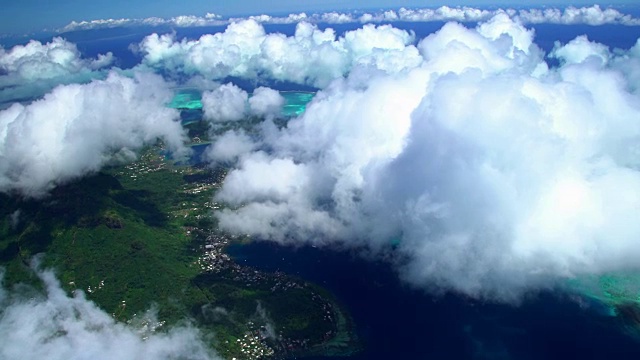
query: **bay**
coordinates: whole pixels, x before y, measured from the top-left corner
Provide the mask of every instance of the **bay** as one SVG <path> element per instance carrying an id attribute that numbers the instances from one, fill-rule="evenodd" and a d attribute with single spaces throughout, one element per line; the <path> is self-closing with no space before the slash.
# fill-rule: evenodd
<path id="1" fill-rule="evenodd" d="M 640 345 L 634 337 L 628 334 L 619 318 L 609 316 L 595 304 L 586 303 L 564 293 L 550 291 L 532 295 L 521 304 L 509 305 L 478 301 L 451 294 L 435 295 L 409 287 L 401 282 L 391 266 L 383 262 L 367 261 L 352 253 L 331 251 L 312 247 L 285 247 L 266 242 L 254 242 L 247 245 L 234 245 L 228 249 L 229 254 L 241 264 L 252 266 L 264 271 L 281 271 L 298 276 L 326 287 L 344 304 L 353 317 L 359 336 L 364 343 L 365 351 L 344 360 L 409 359 L 496 359 L 639 358 Z M 321 357 L 310 360 L 328 360 L 332 357 Z"/>

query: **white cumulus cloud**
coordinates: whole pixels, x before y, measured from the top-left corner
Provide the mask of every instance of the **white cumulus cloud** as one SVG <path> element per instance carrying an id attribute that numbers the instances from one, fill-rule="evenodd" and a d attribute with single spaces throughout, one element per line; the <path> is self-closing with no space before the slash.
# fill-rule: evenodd
<path id="1" fill-rule="evenodd" d="M 10 74 L 15 73 L 23 80 L 28 81 L 58 77 L 89 70 L 93 70 L 107 66 L 111 64 L 113 60 L 112 52 L 105 55 L 99 55 L 97 59 L 83 59 L 75 44 L 71 43 L 60 37 L 54 37 L 51 42 L 44 44 L 36 40 L 32 40 L 25 45 L 17 45 L 8 50 L 0 48 L 0 69 Z"/>
<path id="2" fill-rule="evenodd" d="M 283 96 L 276 90 L 266 87 L 257 87 L 250 97 L 248 93 L 232 83 L 227 83 L 209 91 L 205 91 L 202 96 L 204 118 L 212 122 L 218 122 L 237 121 L 245 118 L 250 115 L 259 117 L 272 119 L 281 115 L 285 100 Z"/>
<path id="3" fill-rule="evenodd" d="M 198 40 L 176 40 L 174 35 L 163 35 L 153 34 L 145 38 L 139 45 L 139 50 L 144 56 L 143 63 L 148 66 L 181 74 L 192 75 L 200 74 L 212 79 L 223 79 L 230 76 L 252 79 L 258 77 L 274 80 L 324 86 L 334 79 L 345 75 L 355 66 L 363 64 L 388 72 L 395 72 L 416 66 L 420 61 L 418 51 L 411 44 L 414 40 L 413 34 L 387 25 L 380 26 L 366 25 L 360 29 L 348 32 L 342 37 L 337 37 L 333 29 L 320 30 L 314 25 L 304 22 L 297 25 L 295 35 L 290 37 L 277 33 L 266 34 L 262 25 L 255 20 L 251 19 L 231 23 L 224 32 L 204 35 Z"/>
<path id="4" fill-rule="evenodd" d="M 595 26 L 606 24 L 618 24 L 632 26 L 636 26 L 640 25 L 640 19 L 636 18 L 629 14 L 625 14 L 618 10 L 613 8 L 602 9 L 598 4 L 592 6 L 579 8 L 572 6 L 562 9 L 555 8 L 539 9 L 525 9 L 517 11 L 517 17 L 524 22 L 533 24 L 542 23 L 563 24 L 568 25 L 583 24 Z"/>
<path id="5" fill-rule="evenodd" d="M 640 227 L 636 214 L 640 206 L 640 169 L 638 161 L 640 130 L 640 101 L 638 93 L 639 53 L 635 47 L 629 51 L 612 53 L 605 47 L 582 38 L 556 46 L 552 55 L 562 60 L 557 68 L 545 63 L 545 54 L 534 44 L 534 34 L 504 13 L 473 29 L 452 22 L 419 42 L 420 63 L 401 72 L 382 72 L 372 67 L 358 66 L 347 78 L 334 80 L 315 97 L 301 117 L 290 120 L 282 130 L 265 126 L 260 150 L 241 155 L 236 169 L 230 172 L 217 198 L 237 207 L 216 213 L 223 229 L 281 242 L 339 243 L 345 246 L 392 253 L 403 279 L 430 289 L 461 292 L 470 296 L 511 301 L 531 289 L 552 285 L 556 280 L 586 274 L 627 269 L 638 263 Z M 388 46 L 387 53 L 403 50 Z M 369 47 L 365 38 L 357 44 Z"/>
<path id="6" fill-rule="evenodd" d="M 252 114 L 261 117 L 277 117 L 282 113 L 282 109 L 285 104 L 285 98 L 276 90 L 265 87 L 258 87 L 253 92 L 251 98 L 249 98 L 249 107 Z"/>
<path id="7" fill-rule="evenodd" d="M 578 37 L 566 44 L 562 44 L 557 41 L 554 48 L 550 55 L 550 56 L 558 59 L 567 64 L 576 64 L 581 63 L 590 58 L 602 64 L 608 63 L 610 52 L 607 46 L 602 44 L 596 43 L 589 41 L 586 35 L 583 35 Z"/>
<path id="8" fill-rule="evenodd" d="M 95 59 L 84 59 L 75 44 L 56 36 L 48 44 L 33 40 L 24 45 L 17 45 L 10 49 L 0 48 L 0 102 L 8 102 L 15 99 L 28 98 L 42 94 L 58 84 L 76 82 L 86 82 L 100 75 L 97 71 L 112 65 L 114 58 L 112 53 L 101 54 Z"/>
<path id="9" fill-rule="evenodd" d="M 239 157 L 252 151 L 258 146 L 243 130 L 231 130 L 216 138 L 211 146 L 207 148 L 205 158 L 212 162 L 235 162 Z"/>
<path id="10" fill-rule="evenodd" d="M 499 27 L 510 26 L 515 38 L 516 24 L 539 23 L 600 25 L 607 24 L 640 25 L 640 20 L 612 8 L 603 9 L 595 5 L 590 7 L 557 9 L 532 9 L 524 10 L 506 9 L 490 10 L 467 7 L 450 7 L 390 10 L 374 14 L 367 13 L 357 16 L 333 12 L 320 15 L 292 14 L 285 18 L 278 18 L 268 15 L 252 16 L 246 19 L 232 19 L 224 32 L 203 35 L 197 40 L 176 39 L 174 34 L 153 34 L 145 38 L 138 46 L 144 65 L 174 74 L 191 76 L 200 75 L 210 79 L 224 79 L 228 77 L 236 77 L 252 79 L 258 78 L 324 87 L 334 79 L 347 75 L 354 69 L 364 65 L 388 73 L 398 73 L 418 66 L 422 61 L 415 47 L 411 46 L 415 39 L 412 33 L 386 25 L 368 24 L 339 36 L 330 28 L 320 30 L 315 23 L 374 22 L 425 22 L 429 21 L 492 22 L 492 27 L 484 26 L 496 34 L 481 33 L 494 39 L 507 29 Z M 297 23 L 294 37 L 276 33 L 266 33 L 263 23 Z M 515 42 L 531 41 L 529 34 L 532 30 L 522 29 Z"/>
<path id="11" fill-rule="evenodd" d="M 43 98 L 28 105 L 15 104 L 0 113 L 0 191 L 7 192 L 17 191 L 30 196 L 42 195 L 56 185 L 98 170 L 106 164 L 117 159 L 133 157 L 136 150 L 161 138 L 178 157 L 187 153 L 183 145 L 185 134 L 179 122 L 179 113 L 164 106 L 171 98 L 172 94 L 161 77 L 151 74 L 138 74 L 133 78 L 124 77 L 112 72 L 105 80 L 96 80 L 84 85 L 75 84 L 59 86 Z"/>
<path id="12" fill-rule="evenodd" d="M 229 83 L 221 86 L 214 90 L 203 93 L 202 98 L 203 110 L 205 119 L 215 122 L 237 121 L 243 119 L 246 115 L 247 111 L 248 93 L 233 84 Z"/>

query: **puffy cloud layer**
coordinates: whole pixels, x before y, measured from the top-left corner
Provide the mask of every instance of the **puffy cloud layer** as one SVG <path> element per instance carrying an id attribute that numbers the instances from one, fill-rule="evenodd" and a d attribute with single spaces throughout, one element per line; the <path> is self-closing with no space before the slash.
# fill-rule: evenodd
<path id="1" fill-rule="evenodd" d="M 229 83 L 203 94 L 202 98 L 204 118 L 211 122 L 212 129 L 216 129 L 217 123 L 242 120 L 250 116 L 271 120 L 281 117 L 285 99 L 278 91 L 265 87 L 257 87 L 251 95 L 233 84 Z M 211 162 L 233 163 L 242 155 L 252 151 L 260 146 L 243 130 L 231 130 L 217 136 L 213 132 L 209 135 L 214 139 L 213 144 L 207 148 L 204 157 Z"/>
<path id="2" fill-rule="evenodd" d="M 278 33 L 266 34 L 263 26 L 253 19 L 231 23 L 223 33 L 203 35 L 200 39 L 191 41 L 177 41 L 173 35 L 161 35 L 153 34 L 145 38 L 139 45 L 139 50 L 144 56 L 143 63 L 151 67 L 189 75 L 201 74 L 209 78 L 220 79 L 232 76 L 246 78 L 264 77 L 269 79 L 324 86 L 333 79 L 342 76 L 350 71 L 355 65 L 364 64 L 385 71 L 414 66 L 420 62 L 420 57 L 416 48 L 410 45 L 414 39 L 414 35 L 387 25 L 381 26 L 366 25 L 360 29 L 348 32 L 342 37 L 337 38 L 333 29 L 320 30 L 315 26 L 308 23 L 297 24 L 295 35 L 290 37 Z"/>
<path id="3" fill-rule="evenodd" d="M 584 7 L 578 8 L 571 6 L 563 10 L 555 8 L 520 10 L 516 13 L 516 17 L 524 22 L 533 24 L 546 23 L 571 25 L 578 24 L 584 24 L 593 26 L 607 24 L 618 24 L 632 26 L 636 26 L 640 25 L 640 19 L 636 18 L 631 15 L 622 13 L 618 10 L 611 8 L 602 9 L 599 5 L 594 5 L 590 7 Z"/>
<path id="4" fill-rule="evenodd" d="M 485 22 L 493 18 L 506 18 L 512 23 L 588 24 L 592 25 L 611 24 L 640 25 L 640 21 L 613 9 L 603 9 L 596 5 L 584 8 L 513 10 L 485 10 L 466 7 L 410 10 L 403 8 L 396 12 L 391 10 L 375 14 L 363 14 L 358 17 L 337 13 L 326 13 L 319 17 L 308 17 L 304 14 L 294 15 L 279 20 L 267 15 L 253 16 L 246 19 L 233 19 L 224 32 L 204 35 L 198 40 L 177 40 L 174 34 L 153 34 L 145 38 L 138 46 L 139 52 L 144 56 L 143 64 L 172 73 L 189 76 L 200 75 L 210 79 L 223 79 L 230 76 L 253 79 L 257 77 L 272 80 L 311 85 L 322 88 L 334 79 L 349 74 L 352 69 L 363 64 L 387 73 L 404 71 L 418 65 L 422 60 L 412 44 L 414 40 L 413 34 L 387 25 L 377 26 L 369 24 L 338 37 L 333 29 L 320 30 L 313 22 L 341 23 L 345 22 L 442 21 Z M 261 23 L 297 23 L 295 35 L 290 37 L 276 33 L 267 34 Z"/>
<path id="5" fill-rule="evenodd" d="M 135 151 L 160 139 L 178 156 L 185 154 L 186 150 L 183 145 L 185 134 L 179 122 L 178 111 L 165 107 L 172 95 L 163 79 L 153 74 L 138 74 L 133 78 L 128 78 L 112 73 L 104 80 L 98 80 L 82 85 L 78 84 L 59 86 L 43 98 L 28 105 L 15 104 L 0 113 L 0 191 L 7 192 L 17 191 L 28 196 L 39 196 L 58 184 L 98 170 L 107 163 L 121 159 L 130 159 L 135 156 Z"/>
<path id="6" fill-rule="evenodd" d="M 12 74 L 14 73 L 23 80 L 28 81 L 40 79 L 48 79 L 100 68 L 110 65 L 113 60 L 112 54 L 101 55 L 96 59 L 83 59 L 75 44 L 71 43 L 60 37 L 54 37 L 51 42 L 44 44 L 36 40 L 32 40 L 25 45 L 18 45 L 8 50 L 0 48 L 0 69 L 7 73 Z"/>
<path id="7" fill-rule="evenodd" d="M 237 121 L 243 119 L 246 115 L 247 110 L 248 94 L 243 90 L 230 83 L 221 86 L 212 91 L 203 93 L 202 98 L 203 110 L 205 119 L 215 122 Z"/>
<path id="8" fill-rule="evenodd" d="M 229 173 L 217 198 L 238 208 L 217 213 L 222 228 L 284 243 L 310 242 L 318 245 L 334 243 L 378 253 L 393 253 L 402 277 L 416 285 L 439 290 L 451 290 L 472 296 L 511 301 L 529 290 L 553 284 L 555 280 L 582 274 L 619 270 L 638 265 L 640 228 L 637 215 L 640 204 L 640 176 L 637 144 L 640 137 L 640 101 L 639 97 L 640 43 L 626 53 L 612 53 L 604 46 L 580 37 L 566 45 L 558 44 L 552 54 L 561 61 L 558 68 L 549 68 L 543 53 L 533 42 L 533 32 L 502 14 L 472 30 L 453 22 L 419 42 L 420 63 L 399 71 L 380 72 L 371 67 L 357 65 L 346 79 L 337 79 L 317 94 L 303 115 L 280 129 L 265 123 L 260 149 L 240 156 L 235 170 Z"/>
<path id="9" fill-rule="evenodd" d="M 277 91 L 273 89 L 265 87 L 259 87 L 254 90 L 249 102 L 250 111 L 253 115 L 261 117 L 277 117 L 282 113 L 282 109 L 285 104 L 285 98 Z"/>
<path id="10" fill-rule="evenodd" d="M 7 50 L 0 47 L 0 84 L 0 102 L 5 102 L 15 99 L 33 96 L 36 89 L 36 93 L 45 92 L 60 83 L 85 82 L 97 76 L 95 71 L 111 65 L 114 59 L 112 53 L 102 54 L 95 59 L 84 59 L 75 44 L 56 36 L 48 43 L 42 43 L 33 39 L 25 45 L 19 45 Z"/>
<path id="11" fill-rule="evenodd" d="M 349 13 L 331 12 L 317 14 L 295 13 L 286 16 L 256 15 L 245 18 L 234 18 L 226 19 L 218 15 L 209 13 L 202 17 L 190 15 L 165 19 L 154 17 L 143 19 L 108 19 L 77 22 L 73 21 L 57 31 L 62 32 L 102 28 L 108 28 L 128 26 L 159 26 L 166 25 L 180 27 L 218 26 L 249 19 L 266 24 L 293 24 L 301 22 L 338 24 L 343 23 L 361 23 L 402 21 L 423 22 L 446 21 L 476 22 L 485 21 L 500 13 L 504 13 L 525 23 L 578 24 L 596 25 L 611 24 L 618 24 L 632 26 L 640 26 L 640 19 L 636 18 L 629 14 L 625 14 L 614 8 L 607 8 L 603 9 L 598 5 L 585 7 L 547 8 L 515 9 L 511 8 L 491 10 L 469 7 L 454 7 L 444 6 L 437 8 L 423 8 L 413 9 L 401 8 L 397 11 L 391 9 L 373 13 L 366 13 L 353 12 Z"/>
<path id="12" fill-rule="evenodd" d="M 252 151 L 258 146 L 243 130 L 231 130 L 216 138 L 214 143 L 206 149 L 205 157 L 208 161 L 215 162 L 231 163 L 236 161 L 239 157 Z"/>
<path id="13" fill-rule="evenodd" d="M 615 24 L 634 26 L 640 25 L 640 20 L 613 8 L 602 9 L 598 4 L 592 6 L 579 8 L 572 6 L 562 9 L 557 8 L 505 9 L 490 10 L 468 7 L 461 7 L 453 8 L 445 6 L 435 9 L 411 9 L 401 8 L 398 12 L 390 11 L 374 14 L 365 14 L 359 17 L 360 22 L 401 21 L 421 22 L 436 21 L 449 21 L 472 22 L 486 21 L 499 14 L 506 14 L 513 19 L 526 24 L 563 24 L 567 25 L 580 24 L 592 25 Z"/>
<path id="14" fill-rule="evenodd" d="M 202 96 L 202 101 L 204 118 L 213 122 L 224 122 L 241 120 L 245 118 L 249 115 L 265 118 L 274 118 L 281 115 L 285 100 L 283 96 L 277 91 L 273 89 L 265 87 L 260 87 L 254 90 L 253 94 L 249 98 L 249 94 L 232 83 L 227 83 L 211 91 L 204 92 Z"/>
<path id="15" fill-rule="evenodd" d="M 583 35 L 578 37 L 570 42 L 564 45 L 558 42 L 557 41 L 554 48 L 549 57 L 557 58 L 566 64 L 577 64 L 582 63 L 589 59 L 605 64 L 609 61 L 610 53 L 608 47 L 602 44 L 598 44 L 590 42 L 587 36 Z"/>
<path id="16" fill-rule="evenodd" d="M 204 343 L 198 330 L 192 327 L 180 327 L 174 328 L 165 333 L 159 332 L 151 333 L 145 340 L 139 329 L 117 322 L 110 316 L 84 297 L 83 292 L 77 292 L 70 298 L 61 287 L 51 272 L 43 272 L 39 274 L 45 286 L 47 296 L 35 297 L 0 289 L 0 358 L 8 360 L 30 360 L 49 359 L 53 360 L 84 359 L 109 360 L 133 359 L 166 360 L 173 359 L 208 360 L 219 359 Z"/>

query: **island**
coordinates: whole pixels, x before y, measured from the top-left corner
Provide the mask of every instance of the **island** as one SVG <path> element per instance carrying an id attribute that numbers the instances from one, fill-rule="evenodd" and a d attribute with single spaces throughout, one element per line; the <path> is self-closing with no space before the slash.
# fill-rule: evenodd
<path id="1" fill-rule="evenodd" d="M 198 161 L 198 150 L 190 161 L 176 161 L 166 153 L 162 142 L 144 149 L 135 162 L 110 166 L 92 175 L 52 189 L 49 195 L 40 199 L 24 198 L 16 194 L 0 194 L 0 266 L 5 268 L 4 285 L 28 284 L 37 289 L 42 285 L 30 266 L 33 256 L 42 256 L 41 267 L 53 269 L 67 292 L 82 290 L 88 298 L 119 321 L 143 328 L 148 332 L 163 331 L 188 320 L 209 336 L 212 346 L 222 357 L 230 359 L 254 359 L 349 355 L 360 350 L 361 346 L 348 311 L 332 293 L 318 285 L 282 272 L 264 272 L 238 263 L 225 252 L 229 245 L 240 246 L 255 239 L 228 234 L 218 229 L 213 210 L 223 208 L 225 204 L 214 202 L 214 195 L 224 181 L 228 169 L 223 166 L 213 166 Z M 188 129 L 192 147 L 205 146 L 214 134 L 198 115 L 198 103 L 191 97 L 178 94 L 189 105 L 183 109 L 183 125 Z M 251 126 L 257 119 L 248 119 L 232 126 Z"/>

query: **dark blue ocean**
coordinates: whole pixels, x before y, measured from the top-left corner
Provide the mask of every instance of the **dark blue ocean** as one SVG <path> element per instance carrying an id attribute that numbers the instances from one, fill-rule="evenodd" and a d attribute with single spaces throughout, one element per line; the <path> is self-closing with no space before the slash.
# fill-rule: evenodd
<path id="1" fill-rule="evenodd" d="M 331 290 L 350 312 L 356 325 L 357 332 L 365 347 L 365 351 L 344 360 L 436 359 L 640 359 L 640 343 L 624 332 L 620 320 L 606 315 L 596 304 L 582 305 L 564 294 L 550 292 L 533 295 L 518 306 L 499 305 L 479 302 L 453 295 L 432 296 L 402 284 L 390 266 L 386 263 L 365 261 L 349 253 L 341 253 L 309 247 L 294 249 L 263 242 L 233 247 L 228 251 L 239 263 L 252 266 L 268 271 L 282 271 L 296 275 L 322 285 Z M 309 360 L 319 360 L 332 358 L 315 358 Z"/>
<path id="2" fill-rule="evenodd" d="M 365 261 L 351 254 L 306 247 L 297 249 L 281 247 L 268 243 L 254 243 L 247 246 L 232 248 L 231 253 L 239 262 L 269 271 L 282 270 L 328 287 L 351 313 L 359 336 L 365 344 L 365 351 L 347 360 L 411 359 L 640 359 L 640 343 L 624 331 L 620 319 L 608 316 L 596 305 L 583 306 L 564 294 L 550 292 L 533 295 L 518 307 L 477 302 L 453 295 L 434 296 L 409 288 L 400 282 L 390 266 L 384 263 Z M 159 28 L 133 28 L 109 29 L 69 33 L 62 36 L 75 43 L 83 54 L 90 57 L 110 51 L 118 58 L 117 67 L 131 68 L 140 62 L 140 58 L 129 50 L 129 45 L 136 43 L 151 32 L 170 32 L 175 30 L 178 38 L 196 38 L 205 33 L 223 31 L 224 27 L 179 29 Z M 629 49 L 640 36 L 640 27 L 536 25 L 536 43 L 548 52 L 556 41 L 566 42 L 579 35 L 587 34 L 591 40 L 604 43 L 613 48 Z M 418 39 L 440 29 L 443 23 L 394 23 L 395 27 L 414 30 Z M 295 26 L 287 25 L 270 25 L 266 30 L 292 34 Z M 20 38 L 4 38 L 2 42 L 5 47 L 26 41 Z M 356 28 L 359 24 L 333 26 L 339 33 Z M 305 88 L 282 85 L 287 90 L 306 90 Z M 42 35 L 39 40 L 47 41 L 52 35 Z"/>

